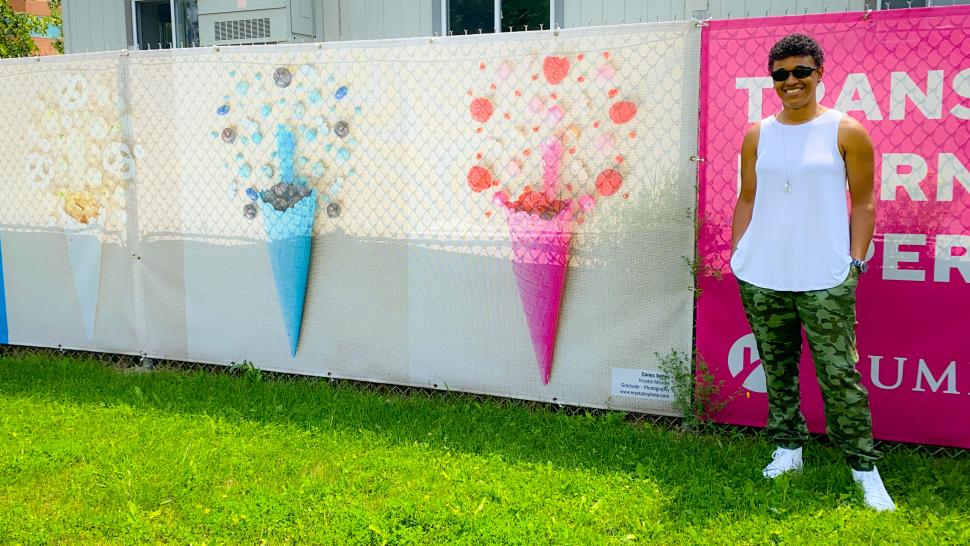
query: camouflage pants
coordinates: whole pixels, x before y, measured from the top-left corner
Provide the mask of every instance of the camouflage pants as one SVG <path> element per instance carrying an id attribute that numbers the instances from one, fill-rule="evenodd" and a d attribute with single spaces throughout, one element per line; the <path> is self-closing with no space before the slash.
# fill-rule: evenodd
<path id="1" fill-rule="evenodd" d="M 873 444 L 867 391 L 860 381 L 860 375 L 856 368 L 858 357 L 855 336 L 855 302 L 858 273 L 853 269 L 843 283 L 830 289 L 798 292 L 778 291 L 758 287 L 739 280 L 741 296 L 749 323 L 754 333 L 766 378 L 769 402 L 768 435 L 781 447 L 792 449 L 799 447 L 808 440 L 808 430 L 800 408 L 800 399 L 798 367 L 802 343 L 801 330 L 803 326 L 815 365 L 816 375 L 823 396 L 828 437 L 843 453 L 848 464 L 855 470 L 871 470 L 878 457 Z"/>

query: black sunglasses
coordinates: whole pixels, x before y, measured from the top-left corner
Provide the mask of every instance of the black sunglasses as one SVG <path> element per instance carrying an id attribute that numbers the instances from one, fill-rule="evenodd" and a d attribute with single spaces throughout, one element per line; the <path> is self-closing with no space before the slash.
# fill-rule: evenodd
<path id="1" fill-rule="evenodd" d="M 808 78 L 818 67 L 813 67 L 797 66 L 791 71 L 784 69 L 778 69 L 770 73 L 772 78 L 775 82 L 783 82 L 787 80 L 790 74 L 794 75 L 798 79 Z"/>

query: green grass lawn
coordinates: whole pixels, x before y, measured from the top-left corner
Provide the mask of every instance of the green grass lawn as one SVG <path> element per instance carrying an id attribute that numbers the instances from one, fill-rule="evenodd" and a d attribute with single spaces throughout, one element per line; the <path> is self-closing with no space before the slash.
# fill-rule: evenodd
<path id="1" fill-rule="evenodd" d="M 399 395 L 318 381 L 260 381 L 256 376 L 181 372 L 126 373 L 94 362 L 36 357 L 0 358 L 0 543 L 299 543 L 594 544 L 634 541 L 653 543 L 970 543 L 970 460 L 901 452 L 889 453 L 878 466 L 900 510 L 878 515 L 865 508 L 839 455 L 831 447 L 807 446 L 805 472 L 770 483 L 759 475 L 773 448 L 763 438 L 733 434 L 692 436 L 650 425 L 632 425 L 618 413 L 580 416 L 460 395 Z"/>

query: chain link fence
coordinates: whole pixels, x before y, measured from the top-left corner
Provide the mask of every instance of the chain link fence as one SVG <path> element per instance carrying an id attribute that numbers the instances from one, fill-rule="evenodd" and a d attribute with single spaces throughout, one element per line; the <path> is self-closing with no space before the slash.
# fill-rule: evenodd
<path id="1" fill-rule="evenodd" d="M 205 48 L 91 55 L 0 66 L 7 121 L 23 130 L 0 146 L 0 169 L 19 174 L 0 206 L 0 228 L 23 237 L 3 244 L 26 270 L 7 279 L 11 286 L 34 288 L 6 295 L 14 311 L 34 306 L 34 313 L 18 313 L 17 346 L 2 346 L 4 355 L 78 352 L 114 366 L 226 372 L 231 362 L 256 361 L 271 381 L 336 381 L 356 388 L 434 397 L 446 384 L 455 390 L 504 394 L 465 396 L 582 414 L 610 399 L 610 367 L 652 368 L 652 356 L 676 348 L 689 354 L 693 303 L 693 225 L 689 212 L 695 202 L 698 25 L 680 23 L 512 36 L 311 46 Z M 545 369 L 517 274 L 508 262 L 570 267 L 553 369 Z M 635 421 L 678 427 L 667 400 L 617 404 Z M 963 450 L 884 443 L 884 447 L 961 457 Z M 533 293 L 544 291 L 555 275 L 532 276 Z M 281 287 L 280 277 L 301 265 L 304 277 Z M 722 434 L 759 434 L 752 429 L 716 426 Z M 516 233 L 533 237 L 539 244 L 517 246 Z M 274 242 L 307 238 L 275 251 Z M 60 337 L 52 344 L 50 319 Z M 91 271 L 94 252 L 102 270 Z M 543 391 L 536 375 L 553 387 Z"/>
<path id="2" fill-rule="evenodd" d="M 13 174 L 1 210 L 11 342 L 217 364 L 248 361 L 268 371 L 427 387 L 662 414 L 675 414 L 669 395 L 619 393 L 614 371 L 656 370 L 655 353 L 689 352 L 693 303 L 691 271 L 683 259 L 693 253 L 691 210 L 694 200 L 699 24 L 680 23 L 417 40 L 126 52 L 0 63 L 0 97 L 19 133 L 0 145 L 0 169 Z"/>

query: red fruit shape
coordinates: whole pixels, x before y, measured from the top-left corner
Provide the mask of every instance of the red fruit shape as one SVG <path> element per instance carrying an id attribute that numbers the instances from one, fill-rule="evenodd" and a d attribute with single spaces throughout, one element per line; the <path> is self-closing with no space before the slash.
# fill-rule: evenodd
<path id="1" fill-rule="evenodd" d="M 559 57 L 549 56 L 544 59 L 543 66 L 543 72 L 548 83 L 553 85 L 558 84 L 564 80 L 568 74 L 570 63 L 569 59 L 564 57 Z"/>
<path id="2" fill-rule="evenodd" d="M 595 185 L 600 194 L 604 196 L 610 196 L 617 192 L 622 184 L 622 175 L 617 171 L 613 169 L 606 169 L 599 174 L 596 179 Z"/>
<path id="3" fill-rule="evenodd" d="M 494 108 L 490 100 L 486 98 L 476 98 L 471 102 L 470 109 L 471 114 L 474 119 L 479 122 L 484 123 L 490 118 L 494 110 Z"/>
<path id="4" fill-rule="evenodd" d="M 637 108 L 634 103 L 627 101 L 622 101 L 611 106 L 609 113 L 611 120 L 616 124 L 624 124 L 634 117 L 637 112 Z"/>
<path id="5" fill-rule="evenodd" d="M 476 192 L 481 192 L 492 186 L 492 175 L 487 169 L 477 166 L 473 166 L 469 171 L 467 175 L 467 182 L 471 189 Z"/>

